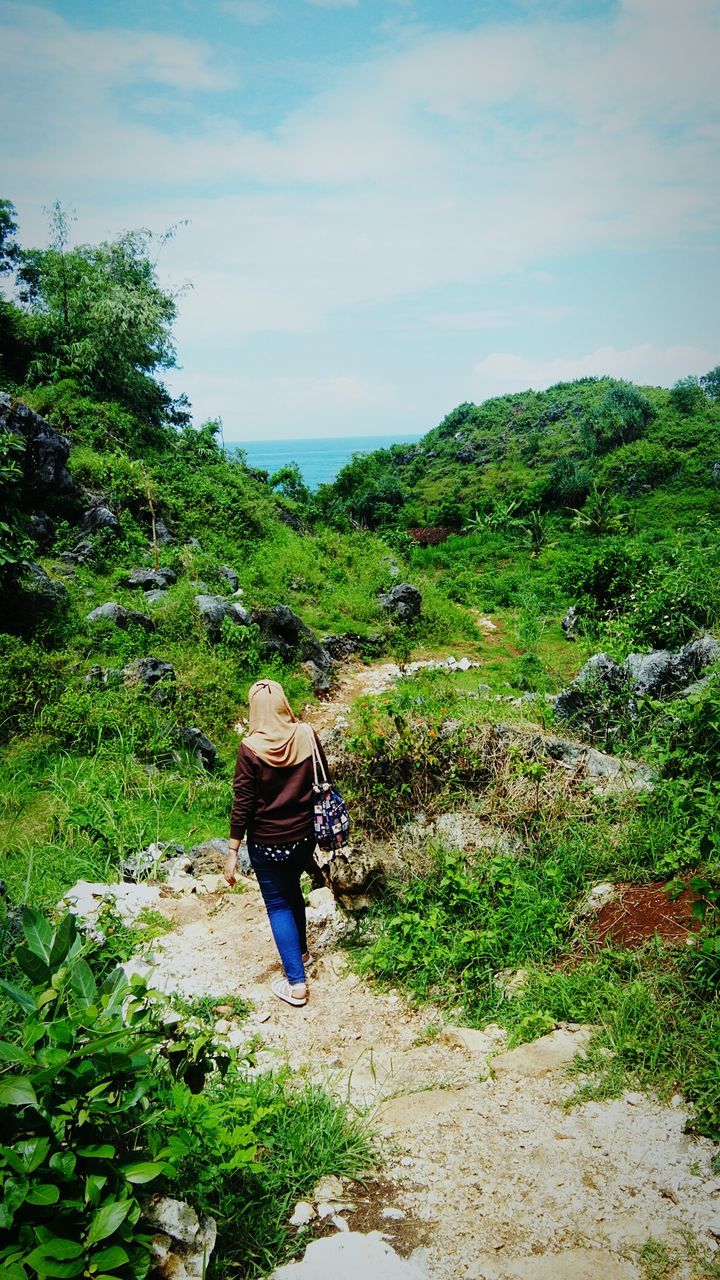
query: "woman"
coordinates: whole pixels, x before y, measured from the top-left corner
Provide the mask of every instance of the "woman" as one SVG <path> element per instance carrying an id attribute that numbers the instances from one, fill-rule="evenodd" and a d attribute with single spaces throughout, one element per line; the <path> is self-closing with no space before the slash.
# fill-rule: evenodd
<path id="1" fill-rule="evenodd" d="M 246 830 L 249 856 L 263 896 L 272 932 L 287 977 L 271 983 L 273 994 L 293 1006 L 306 1005 L 308 996 L 305 967 L 309 960 L 307 952 L 305 906 L 300 884 L 301 874 L 311 866 L 315 842 L 313 819 L 313 749 L 317 751 L 327 772 L 326 758 L 312 727 L 296 720 L 280 683 L 272 680 L 259 680 L 249 690 L 249 732 L 239 747 L 233 785 L 234 797 L 231 813 L 229 851 L 224 874 L 231 887 L 237 881 L 238 849 Z"/>

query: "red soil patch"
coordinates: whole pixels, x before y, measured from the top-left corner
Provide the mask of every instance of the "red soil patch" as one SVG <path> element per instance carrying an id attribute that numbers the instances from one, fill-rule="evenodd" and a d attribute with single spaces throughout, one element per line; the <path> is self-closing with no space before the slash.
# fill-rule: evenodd
<path id="1" fill-rule="evenodd" d="M 687 888 L 678 899 L 672 900 L 663 889 L 663 882 L 644 885 L 619 885 L 617 897 L 602 908 L 594 919 L 591 929 L 593 940 L 603 943 L 612 943 L 628 947 L 638 946 L 657 935 L 668 945 L 681 945 L 686 943 L 689 935 L 699 927 L 699 922 L 692 917 L 691 908 L 696 896 Z"/>
<path id="2" fill-rule="evenodd" d="M 435 526 L 430 526 L 419 528 L 410 528 L 409 533 L 413 540 L 421 546 L 431 546 L 440 544 L 447 540 L 450 535 L 455 531 L 447 527 Z"/>

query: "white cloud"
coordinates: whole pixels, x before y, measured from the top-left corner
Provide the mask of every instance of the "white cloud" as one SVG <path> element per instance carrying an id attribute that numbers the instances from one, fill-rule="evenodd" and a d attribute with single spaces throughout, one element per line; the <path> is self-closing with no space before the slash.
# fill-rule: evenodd
<path id="1" fill-rule="evenodd" d="M 220 0 L 217 7 L 220 12 L 235 18 L 240 22 L 249 26 L 260 26 L 272 20 L 276 15 L 278 11 L 275 5 L 261 0 Z"/>
<path id="2" fill-rule="evenodd" d="M 720 352 L 691 346 L 678 346 L 662 349 L 646 343 L 623 350 L 607 346 L 579 357 L 562 357 L 546 360 L 536 360 L 504 352 L 492 353 L 476 364 L 472 375 L 473 399 L 482 400 L 492 396 L 529 389 L 542 390 L 559 382 L 587 376 L 609 376 L 630 380 L 641 384 L 670 386 L 680 378 L 692 374 L 700 375 L 717 364 Z"/>

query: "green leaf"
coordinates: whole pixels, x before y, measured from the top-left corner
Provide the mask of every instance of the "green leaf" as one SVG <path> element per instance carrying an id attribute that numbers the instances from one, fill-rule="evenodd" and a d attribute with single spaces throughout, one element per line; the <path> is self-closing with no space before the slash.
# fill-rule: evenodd
<path id="1" fill-rule="evenodd" d="M 115 1147 L 110 1144 L 95 1144 L 77 1148 L 77 1155 L 83 1158 L 100 1159 L 112 1159 L 115 1155 Z"/>
<path id="2" fill-rule="evenodd" d="M 87 1245 L 93 1244 L 105 1239 L 114 1233 L 125 1219 L 132 1205 L 132 1200 L 105 1203 L 93 1219 L 87 1235 Z"/>
<path id="3" fill-rule="evenodd" d="M 160 1163 L 154 1162 L 138 1162 L 124 1166 L 120 1169 L 129 1183 L 136 1184 L 143 1184 L 151 1181 L 165 1171 L 166 1166 Z"/>
<path id="4" fill-rule="evenodd" d="M 65 1261 L 80 1258 L 84 1252 L 84 1245 L 80 1242 L 52 1236 L 34 1251 L 34 1255 L 41 1255 L 42 1259 L 49 1258 Z M 32 1255 L 27 1259 L 31 1262 Z"/>
<path id="5" fill-rule="evenodd" d="M 54 1153 L 49 1160 L 49 1167 L 60 1175 L 63 1180 L 69 1180 L 73 1176 L 76 1164 L 76 1157 L 74 1153 L 69 1151 L 60 1151 Z"/>
<path id="6" fill-rule="evenodd" d="M 37 1107 L 38 1103 L 35 1091 L 29 1078 L 24 1076 L 7 1075 L 0 1078 L 0 1105 L 21 1106 L 30 1106 Z"/>
<path id="7" fill-rule="evenodd" d="M 15 949 L 14 957 L 18 965 L 35 986 L 45 986 L 49 983 L 51 976 L 51 971 L 47 963 L 32 950 L 25 946 L 21 946 Z"/>
<path id="8" fill-rule="evenodd" d="M 98 1252 L 92 1255 L 91 1262 L 92 1266 L 99 1270 L 121 1266 L 129 1261 L 129 1257 L 125 1250 L 118 1245 L 113 1245 Z"/>
<path id="9" fill-rule="evenodd" d="M 18 1046 L 6 1041 L 0 1041 L 0 1062 L 7 1062 L 28 1065 L 32 1065 L 33 1060 L 25 1050 Z"/>
<path id="10" fill-rule="evenodd" d="M 69 911 L 61 920 L 54 934 L 48 962 L 52 969 L 56 969 L 64 961 L 77 934 L 77 927 L 75 918 Z"/>
<path id="11" fill-rule="evenodd" d="M 0 1160 L 4 1160 L 5 1164 L 16 1173 L 24 1175 L 24 1165 L 17 1152 L 10 1147 L 6 1146 L 0 1146 Z"/>
<path id="12" fill-rule="evenodd" d="M 7 1229 L 12 1225 L 15 1212 L 21 1207 L 25 1200 L 28 1188 L 27 1178 L 21 1177 L 19 1178 L 7 1178 L 4 1183 L 2 1200 L 0 1204 L 0 1228 Z"/>
<path id="13" fill-rule="evenodd" d="M 53 937 L 51 926 L 43 915 L 38 911 L 27 906 L 23 911 L 22 918 L 23 930 L 28 947 L 34 954 L 47 963 L 50 956 Z"/>
<path id="14" fill-rule="evenodd" d="M 43 1246 L 34 1250 L 26 1259 L 27 1264 L 33 1268 L 43 1280 L 70 1280 L 84 1272 L 84 1262 L 81 1257 L 67 1260 L 56 1260 L 51 1256 L 45 1255 L 43 1251 L 47 1246 Z"/>
<path id="15" fill-rule="evenodd" d="M 45 1160 L 49 1151 L 50 1141 L 48 1137 L 36 1137 L 26 1141 L 15 1144 L 15 1149 L 23 1161 L 24 1170 L 28 1173 L 34 1172 Z"/>
<path id="16" fill-rule="evenodd" d="M 26 1197 L 26 1202 L 33 1205 L 46 1206 L 54 1204 L 58 1202 L 60 1195 L 58 1187 L 53 1184 L 44 1183 L 33 1186 Z"/>
<path id="17" fill-rule="evenodd" d="M 107 1177 L 102 1175 L 88 1175 L 85 1180 L 85 1199 L 86 1203 L 91 1203 L 95 1208 L 99 1205 L 102 1192 L 107 1182 Z"/>
<path id="18" fill-rule="evenodd" d="M 36 1008 L 35 1001 L 24 991 L 20 988 L 0 978 L 0 991 L 16 1003 L 28 1013 L 34 1013 Z"/>
<path id="19" fill-rule="evenodd" d="M 71 987 L 73 992 L 89 1004 L 93 1003 L 97 998 L 97 987 L 95 979 L 86 961 L 80 960 L 74 967 L 71 980 Z"/>

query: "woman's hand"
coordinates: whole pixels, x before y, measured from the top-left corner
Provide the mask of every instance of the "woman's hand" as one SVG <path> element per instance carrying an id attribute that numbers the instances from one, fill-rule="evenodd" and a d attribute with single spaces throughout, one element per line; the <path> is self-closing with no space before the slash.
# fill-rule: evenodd
<path id="1" fill-rule="evenodd" d="M 223 872 L 224 877 L 231 888 L 237 883 L 238 848 L 230 848 L 228 853 Z"/>

